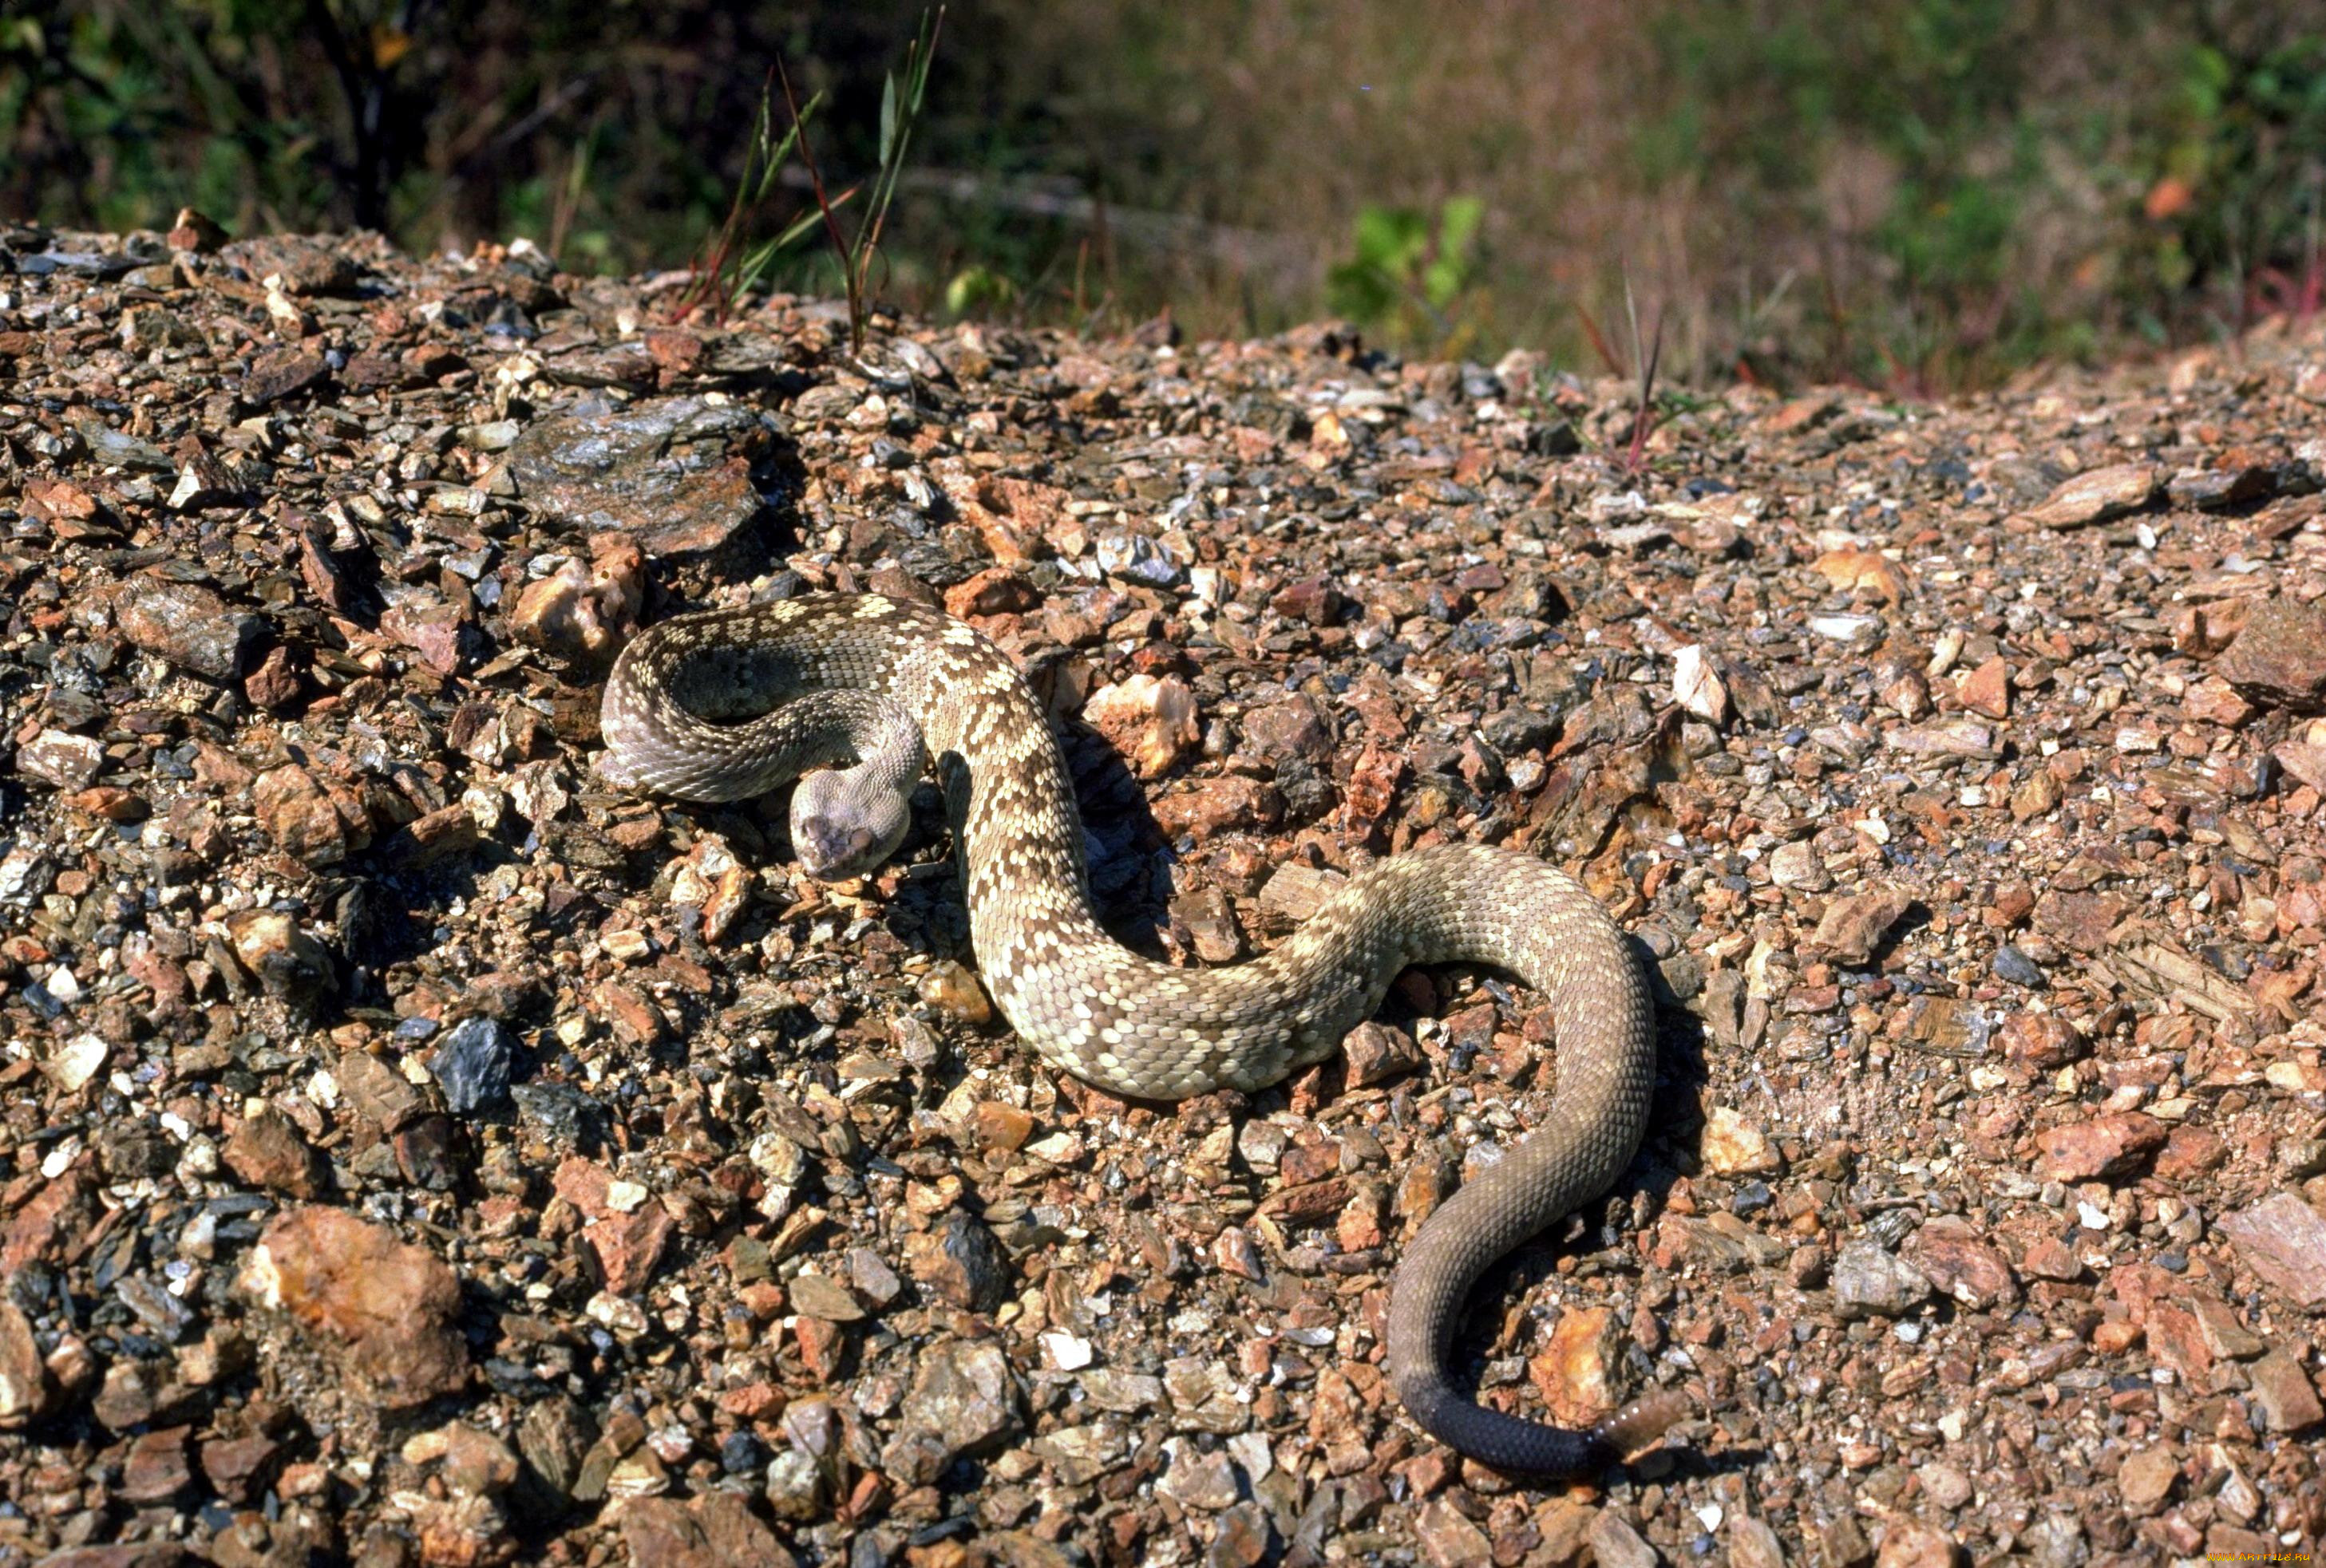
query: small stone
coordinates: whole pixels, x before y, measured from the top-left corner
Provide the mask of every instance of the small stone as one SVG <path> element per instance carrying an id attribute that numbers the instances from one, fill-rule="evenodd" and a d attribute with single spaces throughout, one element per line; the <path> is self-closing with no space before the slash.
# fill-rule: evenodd
<path id="1" fill-rule="evenodd" d="M 242 1288 L 264 1307 L 284 1311 L 304 1328 L 340 1350 L 350 1373 L 369 1396 L 390 1408 L 406 1408 L 465 1386 L 470 1369 L 466 1344 L 456 1325 L 461 1299 L 457 1277 L 432 1251 L 403 1243 L 392 1229 L 335 1209 L 302 1206 L 279 1215 L 263 1234 L 242 1276 Z"/>
<path id="2" fill-rule="evenodd" d="M 251 405 L 265 405 L 309 392 L 328 384 L 331 374 L 330 363 L 321 356 L 291 348 L 265 351 L 255 357 L 240 388 L 242 399 Z"/>
<path id="3" fill-rule="evenodd" d="M 946 959 L 933 965 L 919 985 L 922 1000 L 950 1017 L 972 1025 L 982 1025 L 993 1020 L 993 1007 L 976 975 L 957 961 Z"/>
<path id="4" fill-rule="evenodd" d="M 944 591 L 944 603 L 947 613 L 960 618 L 1025 612 L 1036 608 L 1041 602 L 1041 593 L 1024 576 L 1008 567 L 992 567 L 977 573 Z"/>
<path id="5" fill-rule="evenodd" d="M 1674 655 L 1672 700 L 1682 709 L 1717 727 L 1727 719 L 1730 704 L 1729 691 L 1715 665 L 1707 658 L 1701 645 L 1691 644 L 1679 648 Z"/>
<path id="6" fill-rule="evenodd" d="M 2326 603 L 2280 597 L 2256 601 L 2248 609 L 2245 627 L 2211 667 L 2213 674 L 2266 705 L 2312 712 L 2326 707 Z"/>
<path id="7" fill-rule="evenodd" d="M 677 1228 L 661 1203 L 649 1202 L 629 1212 L 614 1212 L 584 1227 L 582 1235 L 598 1262 L 606 1294 L 618 1297 L 633 1297 L 651 1281 L 665 1255 Z"/>
<path id="8" fill-rule="evenodd" d="M 1659 1554 L 1627 1520 L 1610 1508 L 1603 1508 L 1593 1520 L 1586 1536 L 1597 1568 L 1657 1568 Z"/>
<path id="9" fill-rule="evenodd" d="M 2042 504 L 2023 515 L 2023 521 L 2045 528 L 2057 530 L 2075 528 L 2107 520 L 2145 506 L 2158 491 L 2158 470 L 2145 464 L 2126 464 L 2086 471 L 2061 484 Z"/>
<path id="10" fill-rule="evenodd" d="M 990 1312 L 997 1308 L 1009 1293 L 1010 1271 L 991 1232 L 981 1222 L 956 1210 L 949 1212 L 932 1231 L 911 1237 L 907 1245 L 908 1270 L 916 1280 L 954 1305 L 971 1312 Z"/>
<path id="11" fill-rule="evenodd" d="M 1777 1534 L 1765 1521 L 1740 1512 L 1730 1515 L 1725 1533 L 1731 1568 L 1787 1568 L 1786 1555 Z"/>
<path id="12" fill-rule="evenodd" d="M 2269 1432 L 2288 1434 L 2303 1431 L 2326 1419 L 2326 1407 L 2322 1407 L 2316 1385 L 2297 1359 L 2284 1349 L 2274 1349 L 2253 1363 L 2248 1373 L 2253 1396 L 2265 1415 Z"/>
<path id="13" fill-rule="evenodd" d="M 1931 1282 L 1919 1268 L 1870 1241 L 1855 1240 L 1843 1245 L 1831 1267 L 1830 1285 L 1837 1315 L 1846 1320 L 1875 1316 L 1902 1318 L 1931 1294 Z"/>
<path id="14" fill-rule="evenodd" d="M 705 833 L 676 865 L 671 888 L 671 902 L 675 907 L 700 910 L 702 939 L 709 943 L 721 941 L 749 905 L 751 874 L 722 837 Z"/>
<path id="15" fill-rule="evenodd" d="M 124 1499 L 137 1505 L 161 1505 L 169 1503 L 191 1484 L 192 1473 L 189 1427 L 174 1426 L 148 1433 L 134 1440 L 124 1465 L 119 1491 Z"/>
<path id="16" fill-rule="evenodd" d="M 1904 568 L 1876 552 L 1849 547 L 1823 553 L 1812 566 L 1837 590 L 1846 592 L 1867 591 L 1885 602 L 1896 603 L 1905 597 L 1910 585 Z"/>
<path id="17" fill-rule="evenodd" d="M 19 747 L 15 755 L 15 769 L 23 775 L 63 792 L 87 789 L 105 765 L 107 759 L 103 745 L 93 738 L 52 728 L 44 730 Z"/>
<path id="18" fill-rule="evenodd" d="M 2016 946 L 2006 944 L 1997 950 L 1990 966 L 1998 979 L 2032 989 L 2042 988 L 2047 983 L 2043 970 L 2028 955 Z"/>
<path id="19" fill-rule="evenodd" d="M 1708 1112 L 1699 1146 L 1699 1155 L 1707 1169 L 1719 1175 L 1772 1174 L 1782 1169 L 1782 1160 L 1764 1133 L 1733 1109 L 1717 1105 Z"/>
<path id="20" fill-rule="evenodd" d="M 1800 840 L 1781 845 L 1772 851 L 1768 862 L 1771 880 L 1773 886 L 1790 890 L 1821 892 L 1831 886 L 1831 880 L 1814 845 L 1810 840 Z"/>
<path id="21" fill-rule="evenodd" d="M 1370 1020 L 1352 1029 L 1343 1041 L 1347 1087 L 1353 1090 L 1370 1087 L 1419 1068 L 1427 1060 L 1418 1043 L 1406 1030 Z"/>
<path id="22" fill-rule="evenodd" d="M 2020 1289 L 2006 1258 L 1968 1221 L 1953 1215 L 1932 1218 L 1916 1231 L 1910 1243 L 1913 1262 L 1938 1290 L 1977 1311 L 2017 1302 Z"/>
<path id="23" fill-rule="evenodd" d="M 444 1035 L 429 1062 L 429 1069 L 444 1095 L 447 1107 L 456 1114 L 464 1115 L 507 1101 L 516 1042 L 506 1028 L 493 1018 L 474 1017 L 461 1021 Z"/>
<path id="24" fill-rule="evenodd" d="M 31 1321 L 13 1301 L 0 1295 L 0 1430 L 18 1430 L 48 1413 L 54 1389 Z"/>
<path id="25" fill-rule="evenodd" d="M 1233 1467 L 1226 1452 L 1200 1451 L 1184 1438 L 1166 1446 L 1177 1448 L 1157 1489 L 1186 1508 L 1215 1513 L 1236 1503 L 1241 1492 Z"/>
<path id="26" fill-rule="evenodd" d="M 334 865 L 369 843 L 369 824 L 360 805 L 330 793 L 302 765 L 288 764 L 261 773 L 253 786 L 254 807 L 261 825 L 280 849 L 314 868 Z"/>
<path id="27" fill-rule="evenodd" d="M 2010 710 L 2010 666 L 2000 655 L 1989 659 L 1963 677 L 1957 689 L 1957 696 L 1964 707 L 1985 717 L 2000 720 L 2007 718 Z"/>
<path id="28" fill-rule="evenodd" d="M 535 510 L 594 532 L 624 533 L 650 559 L 711 551 L 724 543 L 761 512 L 764 503 L 751 475 L 773 439 L 765 416 L 746 404 L 690 397 L 640 401 L 628 405 L 533 420 L 507 453 L 504 470 Z"/>
<path id="29" fill-rule="evenodd" d="M 289 1118 L 270 1109 L 246 1118 L 228 1140 L 220 1154 L 226 1164 L 238 1179 L 248 1184 L 304 1199 L 314 1198 L 321 1190 L 315 1154 Z"/>
<path id="30" fill-rule="evenodd" d="M 2036 1170 L 2038 1179 L 2072 1183 L 2129 1174 L 2144 1166 L 2151 1155 L 2164 1145 L 2167 1135 L 2164 1125 L 2143 1112 L 2125 1112 L 2049 1129 L 2037 1135 L 2039 1155 Z"/>
<path id="31" fill-rule="evenodd" d="M 1829 902 L 1810 941 L 1813 946 L 1846 964 L 1856 965 L 1867 962 L 1889 930 L 1913 903 L 1912 895 L 1893 888 L 1845 895 Z"/>
<path id="32" fill-rule="evenodd" d="M 1492 1543 L 1486 1534 L 1459 1511 L 1448 1498 L 1439 1498 L 1424 1504 L 1415 1516 L 1412 1528 L 1423 1559 L 1432 1568 L 1465 1568 L 1493 1561 Z"/>
<path id="33" fill-rule="evenodd" d="M 1884 1529 L 1875 1558 L 1876 1568 L 1953 1568 L 1957 1556 L 1957 1545 L 1950 1533 L 1912 1517 L 1894 1517 Z"/>
<path id="34" fill-rule="evenodd" d="M 319 942 L 301 929 L 295 918 L 281 910 L 257 909 L 239 912 L 226 922 L 236 960 L 257 980 L 267 995 L 303 1005 L 332 991 L 337 980 L 330 955 Z"/>
<path id="35" fill-rule="evenodd" d="M 2021 1012 L 2007 1016 L 1999 1033 L 1999 1042 L 2005 1060 L 2039 1072 L 2049 1072 L 2089 1055 L 2089 1044 L 2075 1025 L 2053 1015 Z"/>
<path id="36" fill-rule="evenodd" d="M 2141 1517 L 2157 1510 L 2169 1496 L 2180 1475 L 2180 1461 L 2170 1446 L 2159 1445 L 2144 1449 L 2127 1457 L 2117 1470 L 2117 1483 L 2119 1496 L 2128 1513 Z"/>
<path id="37" fill-rule="evenodd" d="M 1558 1424 L 1573 1427 L 1590 1427 L 1613 1412 L 1617 1403 L 1612 1378 L 1618 1338 L 1613 1308 L 1604 1306 L 1570 1308 L 1562 1314 L 1545 1350 L 1529 1360 L 1529 1372 Z"/>
<path id="38" fill-rule="evenodd" d="M 199 584 L 136 575 L 123 581 L 108 598 L 117 629 L 134 645 L 197 675 L 220 682 L 238 676 L 247 645 L 257 636 L 261 624 L 255 616 L 233 609 L 214 591 Z"/>
<path id="39" fill-rule="evenodd" d="M 577 559 L 568 560 L 553 573 L 531 582 L 521 591 L 509 618 L 510 631 L 519 639 L 558 658 L 586 665 L 609 662 L 634 630 L 643 601 L 646 556 L 637 544 L 625 538 L 603 540 L 586 566 Z"/>
<path id="40" fill-rule="evenodd" d="M 753 1513 L 746 1498 L 735 1492 L 713 1489 L 684 1500 L 658 1496 L 637 1498 L 622 1506 L 619 1515 L 621 1537 L 632 1568 L 729 1568 L 734 1564 L 782 1563 L 793 1558 L 784 1543 Z"/>
<path id="41" fill-rule="evenodd" d="M 2257 1276 L 2306 1309 L 2326 1304 L 2326 1217 L 2294 1192 L 2279 1191 L 2248 1207 L 2222 1218 L 2218 1228 L 2237 1245 L 2239 1257 Z"/>
<path id="42" fill-rule="evenodd" d="M 1179 677 L 1133 674 L 1120 683 L 1094 692 L 1084 707 L 1083 717 L 1142 779 L 1158 778 L 1200 742 L 1201 733 L 1193 691 Z"/>
<path id="43" fill-rule="evenodd" d="M 845 1285 L 837 1280 L 820 1274 L 803 1273 L 794 1277 L 789 1285 L 790 1303 L 795 1311 L 830 1322 L 851 1322 L 863 1321 L 869 1314 Z"/>
<path id="44" fill-rule="evenodd" d="M 882 1469 L 907 1487 L 926 1485 L 942 1476 L 957 1456 L 978 1454 L 1022 1430 L 1019 1391 L 1002 1349 L 991 1341 L 954 1341 L 942 1342 L 920 1354 L 910 1389 L 901 1403 L 899 1432 L 882 1452 Z"/>

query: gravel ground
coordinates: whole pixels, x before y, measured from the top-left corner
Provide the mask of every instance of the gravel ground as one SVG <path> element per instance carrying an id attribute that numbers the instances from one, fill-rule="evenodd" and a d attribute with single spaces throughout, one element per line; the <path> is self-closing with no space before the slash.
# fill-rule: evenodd
<path id="1" fill-rule="evenodd" d="M 0 1564 L 991 1563 L 2152 1563 L 2312 1548 L 2326 1525 L 2316 1452 L 2326 1292 L 2326 341 L 2315 323 L 2103 376 L 2051 375 L 1958 404 L 1900 404 L 1856 389 L 1671 395 L 1634 469 L 1630 390 L 1539 366 L 1399 363 L 1335 326 L 1209 346 L 884 321 L 859 363 L 830 304 L 779 298 L 726 326 L 670 323 L 684 279 L 574 279 L 522 246 L 423 264 L 361 239 L 233 242 L 191 214 L 167 237 L 0 229 Z M 1068 738 L 1105 914 L 1127 942 L 1186 964 L 1224 962 L 1277 942 L 1338 877 L 1373 857 L 1450 838 L 1523 845 L 1577 871 L 1633 932 L 1659 977 L 1663 1074 L 1648 1144 L 1620 1189 L 1521 1255 L 1476 1305 L 1462 1353 L 1491 1404 L 1579 1423 L 1652 1386 L 1684 1390 L 1699 1413 L 1629 1469 L 1546 1491 L 1465 1464 L 1405 1424 L 1379 1369 L 1385 1285 L 1420 1217 L 1540 1115 L 1558 1056 L 1548 1015 L 1493 976 L 1411 974 L 1341 1060 L 1260 1096 L 1128 1105 L 1033 1065 L 980 991 L 932 789 L 898 864 L 832 888 L 798 876 L 777 807 L 689 808 L 610 793 L 592 776 L 598 682 L 631 627 L 684 608 L 833 587 L 937 599 L 1018 655 Z"/>

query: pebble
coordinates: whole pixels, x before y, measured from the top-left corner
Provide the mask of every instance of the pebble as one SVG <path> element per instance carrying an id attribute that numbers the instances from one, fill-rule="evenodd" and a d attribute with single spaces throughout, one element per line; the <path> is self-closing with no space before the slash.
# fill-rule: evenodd
<path id="1" fill-rule="evenodd" d="M 431 1250 L 402 1242 L 390 1229 L 332 1208 L 302 1207 L 288 1210 L 268 1224 L 242 1276 L 242 1287 L 256 1304 L 282 1312 L 341 1352 L 348 1371 L 365 1396 L 393 1410 L 411 1407 L 464 1387 L 470 1372 L 467 1347 L 455 1324 L 461 1298 L 457 1277 Z"/>
<path id="2" fill-rule="evenodd" d="M 1898 1318 L 1920 1306 L 1931 1294 L 1931 1281 L 1913 1265 L 1867 1241 L 1845 1242 L 1831 1265 L 1829 1285 L 1837 1315 L 1847 1320 L 1875 1316 Z"/>
<path id="3" fill-rule="evenodd" d="M 507 1102 L 517 1042 L 498 1020 L 479 1017 L 462 1020 L 444 1035 L 429 1061 L 429 1068 L 452 1112 L 463 1116 Z"/>

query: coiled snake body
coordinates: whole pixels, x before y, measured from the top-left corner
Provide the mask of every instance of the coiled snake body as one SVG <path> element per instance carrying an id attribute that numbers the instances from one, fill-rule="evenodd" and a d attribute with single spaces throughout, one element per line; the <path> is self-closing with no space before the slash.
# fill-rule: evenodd
<path id="1" fill-rule="evenodd" d="M 1612 1186 L 1638 1147 L 1654 1078 L 1649 992 L 1617 927 L 1577 882 L 1530 856 L 1490 847 L 1450 844 L 1391 858 L 1356 877 L 1273 951 L 1230 969 L 1175 969 L 1129 951 L 1102 929 L 1088 893 L 1084 832 L 1066 768 L 1040 705 L 1006 655 L 972 627 L 929 608 L 876 595 L 822 595 L 677 617 L 641 634 L 618 659 L 602 700 L 603 774 L 614 782 L 695 800 L 735 800 L 761 793 L 818 764 L 861 758 L 857 775 L 812 774 L 794 803 L 795 840 L 805 858 L 835 867 L 886 853 L 899 822 L 895 799 L 922 767 L 911 721 L 936 765 L 964 877 L 972 942 L 989 991 L 1021 1039 L 1051 1065 L 1124 1096 L 1176 1099 L 1221 1088 L 1256 1090 L 1330 1054 L 1408 964 L 1460 960 L 1507 968 L 1550 997 L 1558 1030 L 1558 1089 L 1541 1127 L 1434 1211 L 1408 1248 L 1393 1285 L 1386 1341 L 1389 1374 L 1413 1417 L 1455 1449 L 1502 1469 L 1549 1475 L 1595 1471 L 1654 1436 L 1679 1414 L 1673 1395 L 1652 1395 L 1588 1432 L 1551 1428 L 1478 1406 L 1451 1387 L 1446 1367 L 1465 1296 L 1484 1270 L 1546 1226 Z M 802 803 L 821 781 L 820 806 Z"/>

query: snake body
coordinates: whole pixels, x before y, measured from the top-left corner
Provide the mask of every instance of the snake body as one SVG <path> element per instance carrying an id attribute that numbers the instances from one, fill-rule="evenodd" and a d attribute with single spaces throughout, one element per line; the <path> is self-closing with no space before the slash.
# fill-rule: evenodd
<path id="1" fill-rule="evenodd" d="M 1454 1389 L 1447 1367 L 1466 1296 L 1485 1270 L 1531 1237 L 1611 1186 L 1632 1159 L 1645 1127 L 1654 1074 L 1650 994 L 1619 930 L 1578 883 L 1531 856 L 1482 845 L 1445 845 L 1392 858 L 1352 878 L 1289 939 L 1258 959 L 1218 970 L 1173 968 L 1127 951 L 1100 925 L 1089 891 L 1083 827 L 1063 758 L 1039 703 L 1007 655 L 971 626 L 891 597 L 834 593 L 678 617 L 638 636 L 616 662 L 602 700 L 603 774 L 616 784 L 695 799 L 740 799 L 818 764 L 882 749 L 878 732 L 916 719 L 943 788 L 963 873 L 974 953 L 993 1000 L 1024 1043 L 1052 1066 L 1123 1096 L 1175 1100 L 1223 1088 L 1254 1091 L 1330 1054 L 1409 964 L 1462 960 L 1508 969 L 1551 998 L 1559 1046 L 1558 1090 L 1542 1126 L 1433 1212 L 1408 1249 L 1393 1283 L 1385 1350 L 1390 1378 L 1418 1423 L 1458 1451 L 1503 1470 L 1541 1474 L 1589 1472 L 1652 1437 L 1678 1414 L 1671 1396 L 1651 1396 L 1589 1431 L 1552 1428 L 1482 1407 Z M 845 691 L 876 700 L 836 716 L 793 711 Z M 898 763 L 860 755 L 861 767 L 897 775 Z"/>

